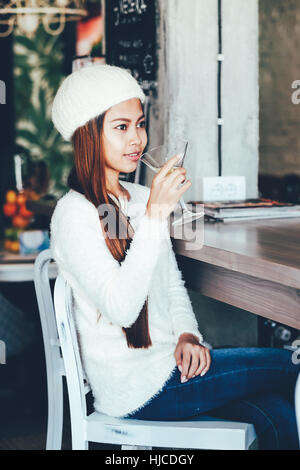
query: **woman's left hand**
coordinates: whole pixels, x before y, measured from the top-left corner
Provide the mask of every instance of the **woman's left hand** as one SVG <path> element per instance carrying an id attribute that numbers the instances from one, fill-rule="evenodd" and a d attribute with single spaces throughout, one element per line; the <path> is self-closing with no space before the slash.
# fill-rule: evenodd
<path id="1" fill-rule="evenodd" d="M 191 378 L 195 376 L 199 375 L 203 376 L 208 370 L 210 366 L 211 362 L 211 358 L 209 349 L 201 345 L 193 334 L 187 333 L 183 333 L 179 338 L 175 351 L 174 355 L 176 360 L 176 363 L 181 373 L 181 383 L 185 382 Z"/>

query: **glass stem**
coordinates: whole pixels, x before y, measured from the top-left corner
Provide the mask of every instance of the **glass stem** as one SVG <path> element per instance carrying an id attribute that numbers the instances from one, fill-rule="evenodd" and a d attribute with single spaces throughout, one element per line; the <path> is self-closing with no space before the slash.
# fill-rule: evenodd
<path id="1" fill-rule="evenodd" d="M 180 199 L 179 201 L 182 208 L 183 212 L 190 212 L 188 208 L 187 208 L 183 199 L 184 198 L 180 198 Z"/>

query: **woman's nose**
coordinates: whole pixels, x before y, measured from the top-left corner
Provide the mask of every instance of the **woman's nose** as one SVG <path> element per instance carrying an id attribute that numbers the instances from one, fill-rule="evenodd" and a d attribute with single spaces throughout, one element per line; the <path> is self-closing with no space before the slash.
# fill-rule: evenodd
<path id="1" fill-rule="evenodd" d="M 137 129 L 135 129 L 130 133 L 129 137 L 129 141 L 130 145 L 136 145 L 136 144 L 140 145 L 141 143 L 141 136 L 139 134 Z"/>

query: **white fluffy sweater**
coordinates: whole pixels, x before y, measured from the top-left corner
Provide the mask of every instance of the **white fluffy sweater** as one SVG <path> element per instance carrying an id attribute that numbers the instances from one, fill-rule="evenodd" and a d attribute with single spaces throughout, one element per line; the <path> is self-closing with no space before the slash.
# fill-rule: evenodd
<path id="1" fill-rule="evenodd" d="M 78 335 L 83 366 L 93 392 L 95 410 L 113 416 L 122 417 L 144 406 L 153 396 L 157 395 L 176 368 L 174 353 L 179 336 L 184 332 L 191 332 L 203 341 L 182 277 L 177 265 L 169 234 L 167 221 L 152 219 L 144 214 L 151 189 L 141 185 L 122 181 L 121 185 L 129 191 L 131 198 L 128 202 L 123 198 L 118 201 L 124 211 L 130 218 L 131 224 L 135 231 L 131 245 L 121 266 L 114 258 L 107 247 L 101 228 L 98 211 L 81 193 L 71 190 L 58 201 L 51 222 L 51 248 L 59 271 L 71 286 L 74 300 L 74 314 Z M 148 294 L 148 312 L 149 329 L 152 345 L 147 349 L 136 349 L 128 348 L 126 338 L 121 328 L 131 326 L 137 318 Z"/>

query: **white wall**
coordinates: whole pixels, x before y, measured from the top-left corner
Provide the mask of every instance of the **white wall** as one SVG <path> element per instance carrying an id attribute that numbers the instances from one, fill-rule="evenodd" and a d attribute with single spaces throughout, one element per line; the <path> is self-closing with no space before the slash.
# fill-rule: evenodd
<path id="1" fill-rule="evenodd" d="M 258 15 L 258 0 L 241 1 L 237 0 L 223 0 L 224 5 L 223 12 L 223 52 L 225 56 L 223 63 L 222 104 L 224 120 L 223 133 L 223 172 L 224 176 L 231 174 L 235 175 L 244 174 L 247 180 L 247 197 L 257 197 L 257 180 L 259 155 L 258 151 L 259 139 L 259 58 L 258 43 L 259 37 L 258 26 L 259 22 Z"/>
<path id="2" fill-rule="evenodd" d="M 166 143 L 170 139 L 189 138 L 189 150 L 185 166 L 193 185 L 184 196 L 186 201 L 199 198 L 197 180 L 203 176 L 218 176 L 217 121 L 217 73 L 218 33 L 217 0 L 157 0 L 159 15 L 159 29 L 158 34 L 159 52 L 158 87 L 157 96 L 153 96 L 150 114 L 150 147 Z M 247 197 L 257 197 L 258 142 L 258 0 L 223 0 L 223 51 L 224 57 L 222 73 L 222 112 L 224 120 L 223 133 L 223 175 L 245 175 L 247 180 Z M 151 185 L 153 174 L 147 170 L 146 182 L 147 186 Z"/>

